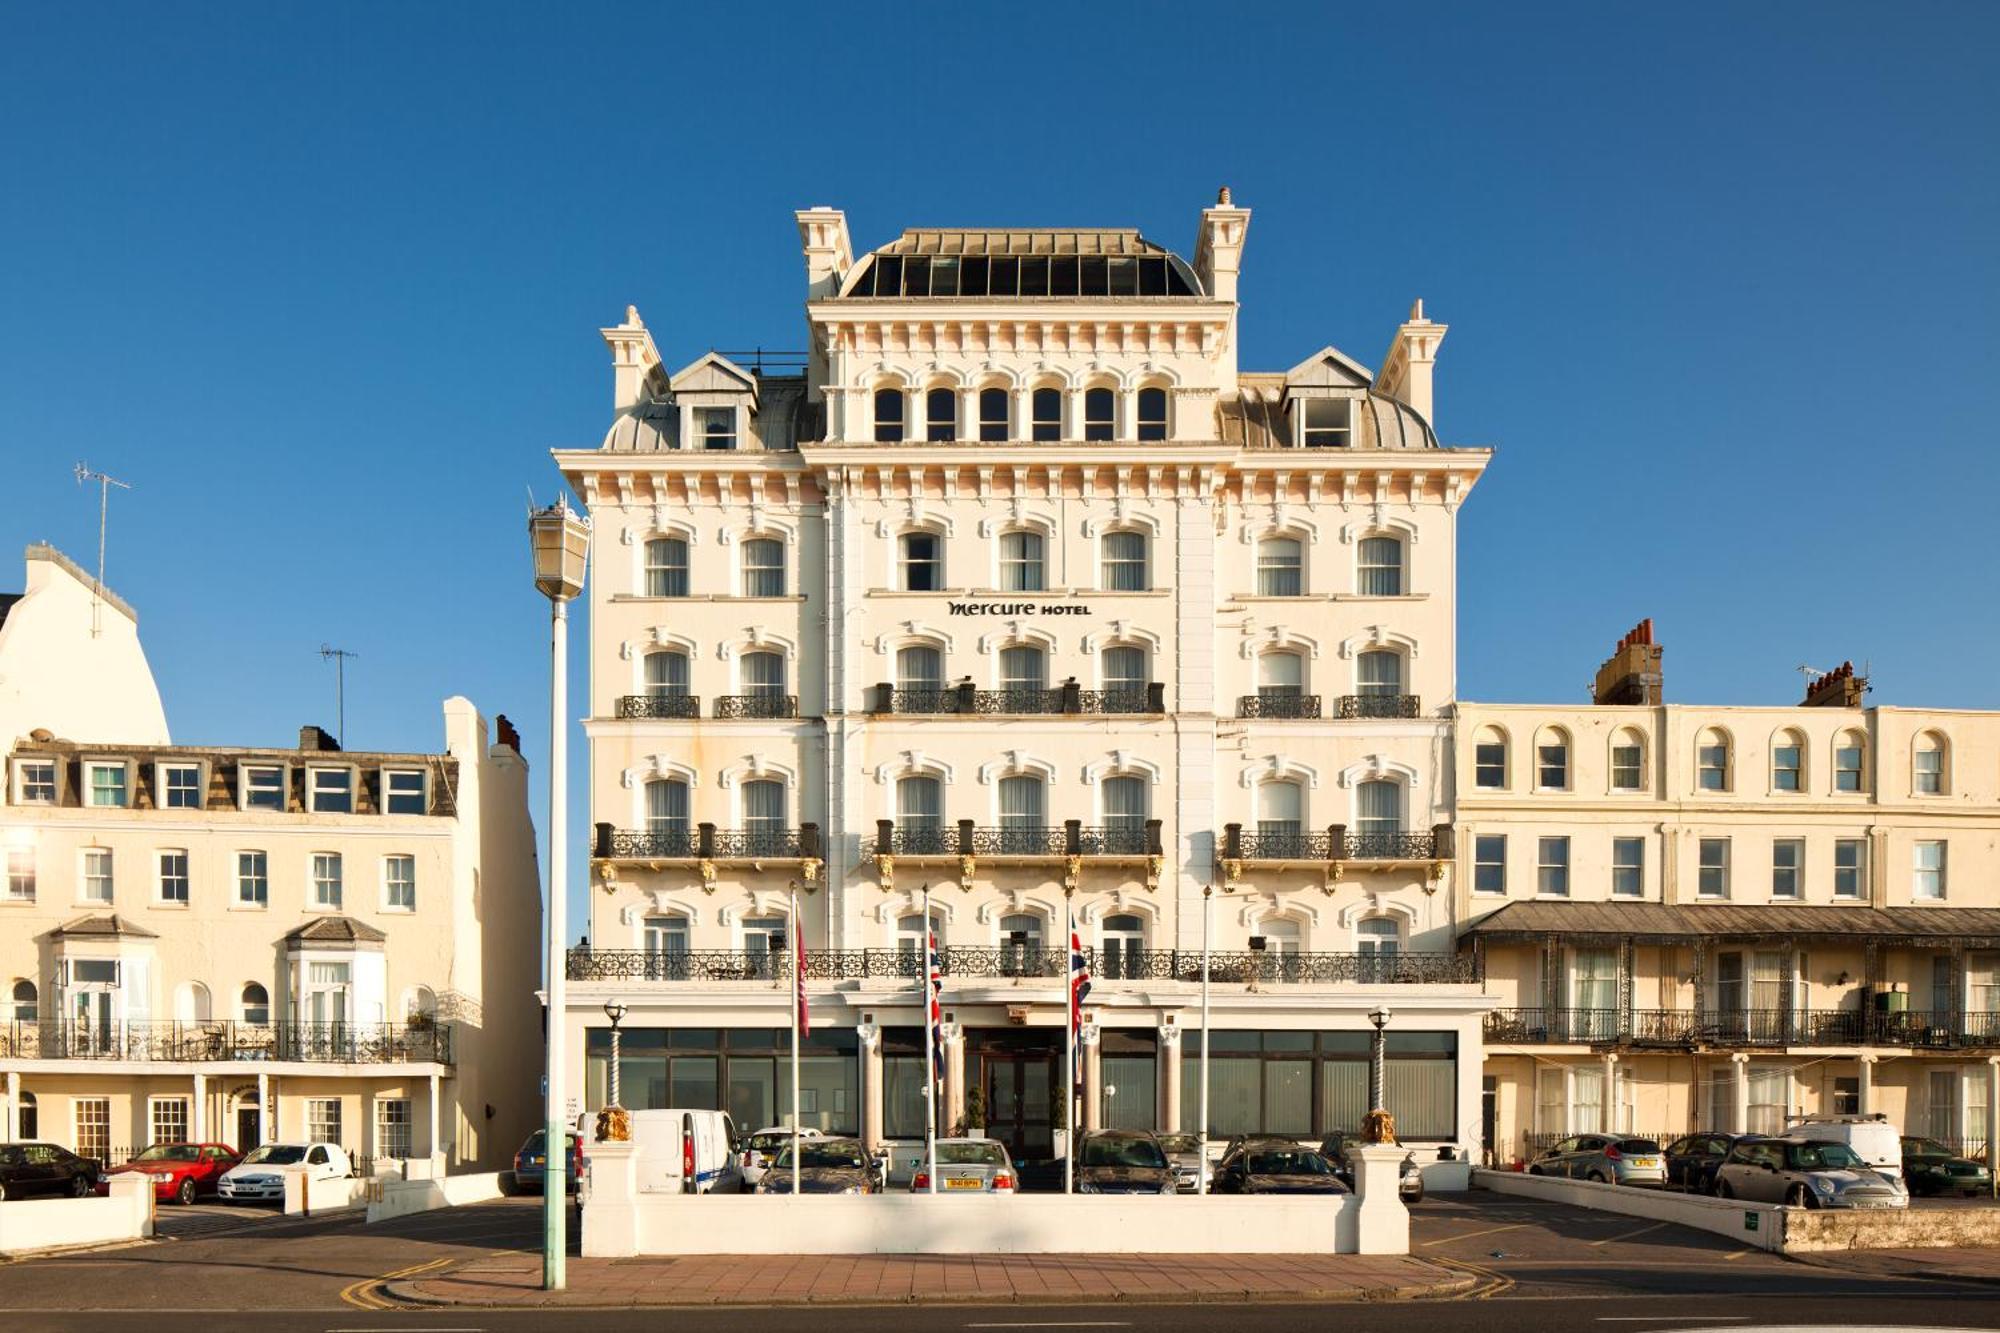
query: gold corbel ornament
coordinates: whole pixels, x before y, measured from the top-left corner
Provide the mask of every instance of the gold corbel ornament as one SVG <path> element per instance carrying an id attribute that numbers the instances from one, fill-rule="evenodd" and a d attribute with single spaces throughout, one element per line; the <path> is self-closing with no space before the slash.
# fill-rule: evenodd
<path id="1" fill-rule="evenodd" d="M 801 860 L 801 880 L 808 893 L 813 892 L 812 886 L 817 884 L 824 862 L 818 857 L 806 857 Z"/>
<path id="2" fill-rule="evenodd" d="M 1148 892 L 1157 892 L 1162 875 L 1164 863 L 1164 856 L 1156 853 L 1148 856 L 1146 863 L 1146 870 L 1145 886 Z"/>
<path id="3" fill-rule="evenodd" d="M 615 893 L 618 885 L 615 863 L 607 859 L 598 861 L 595 866 L 596 874 L 602 891 L 609 895 Z"/>
<path id="4" fill-rule="evenodd" d="M 894 881 L 894 857 L 890 854 L 882 853 L 875 856 L 878 887 L 885 892 L 893 891 Z"/>
<path id="5" fill-rule="evenodd" d="M 959 885 L 962 890 L 968 892 L 972 890 L 976 866 L 975 857 L 971 854 L 964 854 L 959 857 Z"/>
<path id="6" fill-rule="evenodd" d="M 1447 862 L 1442 859 L 1436 859 L 1431 862 L 1429 873 L 1423 888 L 1426 895 L 1434 895 L 1440 887 L 1445 874 Z"/>
<path id="7" fill-rule="evenodd" d="M 712 895 L 716 890 L 716 867 L 713 860 L 705 858 L 698 861 L 698 870 L 702 882 L 701 886 L 704 893 Z"/>
<path id="8" fill-rule="evenodd" d="M 1239 858 L 1226 858 L 1221 863 L 1223 878 L 1222 888 L 1225 893 L 1234 893 L 1240 885 L 1244 862 Z"/>
<path id="9" fill-rule="evenodd" d="M 1063 883 L 1066 892 L 1073 893 L 1078 889 L 1080 882 L 1082 859 L 1080 855 L 1070 855 L 1065 858 L 1065 865 Z"/>

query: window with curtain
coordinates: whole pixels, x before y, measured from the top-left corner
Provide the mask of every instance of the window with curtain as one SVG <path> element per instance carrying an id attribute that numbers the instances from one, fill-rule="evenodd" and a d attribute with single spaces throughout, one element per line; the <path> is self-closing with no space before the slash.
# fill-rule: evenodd
<path id="1" fill-rule="evenodd" d="M 1001 688 L 1012 696 L 1007 703 L 1007 712 L 1037 712 L 1042 710 L 1047 684 L 1046 653 L 1037 646 L 1017 645 L 1001 651 Z"/>
<path id="2" fill-rule="evenodd" d="M 1359 545 L 1359 569 L 1358 590 L 1362 596 L 1401 596 L 1405 592 L 1403 541 L 1390 535 L 1364 538 Z"/>
<path id="3" fill-rule="evenodd" d="M 900 388 L 884 388 L 876 391 L 874 398 L 874 441 L 879 442 L 901 442 L 905 435 L 905 394 Z"/>
<path id="4" fill-rule="evenodd" d="M 1107 979 L 1132 979 L 1144 976 L 1145 933 L 1143 919 L 1132 914 L 1116 914 L 1105 917 L 1101 932 L 1102 945 L 1098 972 Z"/>
<path id="5" fill-rule="evenodd" d="M 1006 442 L 1009 438 L 1009 393 L 1005 388 L 990 387 L 981 390 L 978 397 L 979 419 L 979 439 L 983 442 Z"/>
<path id="6" fill-rule="evenodd" d="M 1865 745 L 1858 732 L 1846 732 L 1838 739 L 1834 752 L 1834 788 L 1836 792 L 1855 793 L 1863 790 L 1863 766 Z"/>
<path id="7" fill-rule="evenodd" d="M 1912 897 L 1921 900 L 1942 900 L 1946 895 L 1946 844 L 1942 841 L 1918 841 L 1913 846 L 1913 868 Z"/>
<path id="8" fill-rule="evenodd" d="M 1358 922 L 1356 926 L 1357 952 L 1365 956 L 1380 957 L 1391 957 L 1400 951 L 1400 930 L 1394 919 L 1382 918 L 1369 918 Z"/>
<path id="9" fill-rule="evenodd" d="M 1140 389 L 1137 395 L 1137 411 L 1136 436 L 1139 441 L 1165 441 L 1169 434 L 1168 407 L 1168 394 L 1164 388 L 1150 386 Z"/>
<path id="10" fill-rule="evenodd" d="M 1728 738 L 1720 733 L 1712 731 L 1704 734 L 1697 749 L 1698 771 L 1698 787 L 1705 791 L 1728 791 L 1729 745 Z"/>
<path id="11" fill-rule="evenodd" d="M 261 984 L 252 982 L 244 985 L 240 993 L 239 1015 L 244 1023 L 257 1026 L 268 1025 L 271 1021 L 268 989 Z"/>
<path id="12" fill-rule="evenodd" d="M 1004 915 L 999 922 L 1000 945 L 1002 950 L 1002 974 L 1010 976 L 1034 976 L 1053 969 L 1059 971 L 1066 962 L 1059 953 L 1044 955 L 1044 923 L 1039 916 L 1026 913 Z"/>
<path id="13" fill-rule="evenodd" d="M 689 975 L 688 955 L 690 951 L 688 922 L 684 916 L 657 915 L 644 918 L 642 925 L 642 945 L 647 958 L 646 974 L 649 979 L 684 980 Z"/>
<path id="14" fill-rule="evenodd" d="M 1104 534 L 1101 540 L 1104 586 L 1112 591 L 1144 591 L 1150 588 L 1148 565 L 1148 539 L 1146 533 L 1134 531 L 1117 531 Z"/>
<path id="15" fill-rule="evenodd" d="M 1302 814 L 1303 794 L 1298 783 L 1287 780 L 1270 780 L 1259 785 L 1257 832 L 1265 857 L 1277 856 L 1294 859 L 1304 851 Z"/>
<path id="16" fill-rule="evenodd" d="M 1786 732 L 1777 737 L 1772 750 L 1772 785 L 1774 790 L 1782 792 L 1797 792 L 1803 790 L 1803 744 L 1794 733 Z"/>
<path id="17" fill-rule="evenodd" d="M 690 827 L 690 788 L 685 781 L 678 779 L 655 779 L 646 782 L 645 789 L 647 832 L 657 835 L 687 834 Z"/>
<path id="18" fill-rule="evenodd" d="M 1544 789 L 1561 790 L 1568 788 L 1568 745 L 1566 737 L 1558 733 L 1547 733 L 1537 741 L 1537 786 Z"/>
<path id="19" fill-rule="evenodd" d="M 1504 789 L 1507 779 L 1507 743 L 1504 736 L 1490 731 L 1476 741 L 1474 751 L 1475 785 L 1481 789 Z"/>
<path id="20" fill-rule="evenodd" d="M 1000 573 L 1002 590 L 1020 592 L 1046 590 L 1045 562 L 1045 539 L 1041 533 L 1027 530 L 1015 530 L 1002 533 L 1000 541 Z"/>
<path id="21" fill-rule="evenodd" d="M 1377 779 L 1362 782 L 1357 789 L 1357 831 L 1364 835 L 1386 835 L 1398 833 L 1402 828 L 1402 793 L 1400 785 L 1394 781 Z"/>
<path id="22" fill-rule="evenodd" d="M 1944 750 L 1942 741 L 1934 735 L 1928 734 L 1920 738 L 1913 756 L 1914 775 L 1913 788 L 1918 795 L 1941 795 L 1944 790 Z"/>
<path id="23" fill-rule="evenodd" d="M 1618 837 L 1613 839 L 1612 870 L 1612 894 L 1621 897 L 1639 897 L 1643 895 L 1645 840 L 1639 837 Z"/>
<path id="24" fill-rule="evenodd" d="M 1299 596 L 1304 592 L 1302 543 L 1294 538 L 1277 537 L 1260 540 L 1257 551 L 1257 593 L 1262 596 Z"/>
<path id="25" fill-rule="evenodd" d="M 937 534 L 930 532 L 910 532 L 900 538 L 901 588 L 907 591 L 939 591 L 944 585 L 943 539 Z"/>
<path id="26" fill-rule="evenodd" d="M 1035 389 L 1031 396 L 1032 428 L 1032 440 L 1039 442 L 1052 442 L 1061 440 L 1063 404 L 1063 395 L 1060 389 L 1044 387 Z"/>
<path id="27" fill-rule="evenodd" d="M 736 410 L 730 407 L 713 407 L 700 410 L 703 449 L 711 451 L 733 451 L 737 448 L 736 431 Z"/>
<path id="28" fill-rule="evenodd" d="M 1701 838 L 1698 844 L 1698 874 L 1697 891 L 1699 897 L 1722 899 L 1729 897 L 1730 851 L 1730 840 L 1726 838 Z"/>
<path id="29" fill-rule="evenodd" d="M 897 656 L 898 689 L 902 690 L 929 692 L 943 689 L 943 657 L 940 650 L 931 646 L 914 645 L 899 649 Z"/>
<path id="30" fill-rule="evenodd" d="M 1015 775 L 1002 778 L 999 784 L 999 818 L 1004 844 L 1011 853 L 1023 854 L 1043 851 L 1043 833 L 1046 827 L 1045 800 L 1045 784 L 1039 776 Z"/>
<path id="31" fill-rule="evenodd" d="M 742 922 L 742 933 L 744 949 L 757 976 L 767 978 L 774 974 L 769 961 L 772 955 L 783 957 L 789 945 L 788 922 L 784 915 L 746 917 Z"/>
<path id="32" fill-rule="evenodd" d="M 1148 685 L 1148 670 L 1147 653 L 1144 648 L 1122 645 L 1105 648 L 1101 654 L 1102 687 L 1107 691 L 1143 695 Z"/>
<path id="33" fill-rule="evenodd" d="M 1270 1134 L 1309 1140 L 1336 1131 L 1357 1132 L 1368 1109 L 1371 1034 L 1363 1032 L 1237 1031 L 1212 1031 L 1209 1079 L 1211 1137 L 1232 1134 Z M 1390 1032 L 1386 1034 L 1384 1067 L 1385 1099 L 1395 1111 L 1399 1136 L 1406 1142 L 1449 1141 L 1456 1137 L 1456 1039 L 1451 1032 Z M 1180 1130 L 1193 1133 L 1199 1128 L 1201 1063 L 1197 1050 L 1183 1053 Z M 1558 1108 L 1565 1102 L 1558 1069 L 1557 1090 L 1544 1098 Z"/>
<path id="34" fill-rule="evenodd" d="M 685 597 L 689 595 L 689 562 L 687 541 L 676 537 L 650 539 L 645 545 L 645 593 L 652 597 Z"/>
<path id="35" fill-rule="evenodd" d="M 1745 1127 L 1747 1133 L 1773 1135 L 1784 1133 L 1790 1105 L 1791 1074 L 1789 1069 L 1761 1068 L 1753 1064 L 1748 1069 L 1748 1121 Z"/>
<path id="36" fill-rule="evenodd" d="M 1632 733 L 1622 733 L 1611 746 L 1611 788 L 1618 791 L 1638 791 L 1644 787 L 1643 762 L 1643 745 Z"/>
<path id="37" fill-rule="evenodd" d="M 914 775 L 899 779 L 897 785 L 897 828 L 904 838 L 904 851 L 912 853 L 922 850 L 941 852 L 946 850 L 944 834 L 942 784 L 938 777 Z"/>
<path id="38" fill-rule="evenodd" d="M 1780 951 L 1758 950 L 1750 958 L 1749 1016 L 1752 1037 L 1762 1040 L 1770 1040 L 1780 1035 L 1782 1028 L 1781 1019 L 1785 989 L 1785 955 Z"/>
<path id="39" fill-rule="evenodd" d="M 1107 841 L 1113 849 L 1125 852 L 1136 852 L 1144 849 L 1144 828 L 1148 815 L 1147 803 L 1148 797 L 1146 778 L 1137 776 L 1116 776 L 1105 778 L 1102 783 L 1102 797 Z"/>
<path id="40" fill-rule="evenodd" d="M 918 912 L 899 917 L 897 923 L 897 948 L 899 953 L 906 957 L 921 958 L 925 947 L 924 917 Z M 931 926 L 938 939 L 939 947 L 943 949 L 945 941 L 944 919 L 942 914 L 934 911 L 931 916 Z"/>
<path id="41" fill-rule="evenodd" d="M 742 784 L 742 804 L 744 827 L 752 854 L 776 855 L 783 853 L 786 829 L 786 791 L 783 782 L 774 780 L 754 780 Z"/>
<path id="42" fill-rule="evenodd" d="M 1602 1041 L 1614 1038 L 1618 1030 L 1617 969 L 1617 952 L 1611 948 L 1579 948 L 1572 952 L 1570 983 L 1570 1004 L 1573 1010 L 1574 1040 Z"/>
<path id="43" fill-rule="evenodd" d="M 1538 838 L 1537 892 L 1543 895 L 1565 897 L 1569 894 L 1570 839 L 1565 835 Z"/>
<path id="44" fill-rule="evenodd" d="M 1357 693 L 1366 698 L 1395 698 L 1404 694 L 1401 654 L 1388 650 L 1367 650 L 1359 655 L 1357 674 Z"/>
<path id="45" fill-rule="evenodd" d="M 1303 692 L 1304 659 L 1301 654 L 1289 651 L 1276 651 L 1263 654 L 1259 660 L 1259 697 L 1265 699 L 1282 698 L 1298 698 Z"/>
<path id="46" fill-rule="evenodd" d="M 1159 1128 L 1157 1039 L 1152 1031 L 1105 1028 L 1100 1037 L 1100 1123 L 1106 1128 L 1151 1131 Z"/>
<path id="47" fill-rule="evenodd" d="M 646 692 L 649 697 L 657 699 L 687 697 L 690 687 L 690 663 L 687 654 L 677 650 L 665 650 L 648 653 L 644 660 Z"/>
<path id="48" fill-rule="evenodd" d="M 269 900 L 269 866 L 268 855 L 265 851 L 250 850 L 237 853 L 237 865 L 238 905 L 266 907 Z"/>
<path id="49" fill-rule="evenodd" d="M 744 595 L 754 597 L 772 597 L 783 596 L 785 592 L 785 558 L 783 542 L 774 539 L 757 538 L 743 542 L 742 553 L 743 583 Z"/>
<path id="50" fill-rule="evenodd" d="M 1100 387 L 1087 389 L 1084 396 L 1084 440 L 1089 441 L 1112 441 L 1115 431 L 1115 397 L 1112 389 Z"/>
<path id="51" fill-rule="evenodd" d="M 783 698 L 787 693 L 785 659 L 780 653 L 766 651 L 744 653 L 741 659 L 741 672 L 744 694 L 755 698 L 770 699 Z"/>
<path id="52" fill-rule="evenodd" d="M 932 388 L 926 395 L 926 437 L 928 442 L 951 442 L 956 439 L 957 425 L 958 399 L 955 391 L 947 388 Z"/>

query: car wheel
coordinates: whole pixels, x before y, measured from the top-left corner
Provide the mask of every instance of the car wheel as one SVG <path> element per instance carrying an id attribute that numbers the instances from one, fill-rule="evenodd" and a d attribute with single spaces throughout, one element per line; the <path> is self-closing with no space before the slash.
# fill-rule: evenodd
<path id="1" fill-rule="evenodd" d="M 1818 1201 L 1813 1191 L 1803 1184 L 1791 1186 L 1787 1192 L 1786 1201 L 1788 1205 L 1812 1210 L 1818 1208 Z"/>
<path id="2" fill-rule="evenodd" d="M 1733 1189 L 1726 1180 L 1717 1180 L 1714 1191 L 1715 1197 L 1727 1200 L 1732 1200 L 1736 1197 Z"/>
<path id="3" fill-rule="evenodd" d="M 71 1178 L 70 1193 L 72 1197 L 81 1198 L 88 1197 L 94 1193 L 94 1183 L 89 1177 L 83 1174 L 79 1174 Z"/>
<path id="4" fill-rule="evenodd" d="M 0 1201 L 5 1201 L 8 1197 L 4 1181 L 0 1181 Z"/>
<path id="5" fill-rule="evenodd" d="M 1542 1176 L 1545 1172 L 1538 1166 L 1529 1166 L 1527 1174 L 1534 1176 Z"/>
<path id="6" fill-rule="evenodd" d="M 197 1195 L 196 1182 L 189 1177 L 182 1180 L 176 1192 L 177 1202 L 182 1206 L 190 1206 L 195 1203 Z"/>
<path id="7" fill-rule="evenodd" d="M 1591 1171 L 1587 1178 L 1590 1182 L 1595 1183 L 1604 1184 L 1609 1183 L 1604 1175 L 1600 1172 L 1596 1171 Z"/>

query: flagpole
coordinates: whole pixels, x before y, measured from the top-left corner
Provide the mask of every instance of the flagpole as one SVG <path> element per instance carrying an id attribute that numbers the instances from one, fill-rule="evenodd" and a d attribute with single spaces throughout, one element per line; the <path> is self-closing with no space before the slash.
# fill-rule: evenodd
<path id="1" fill-rule="evenodd" d="M 923 979 L 925 1051 L 924 1069 L 926 1080 L 926 1118 L 925 1131 L 928 1193 L 936 1194 L 938 1189 L 936 1153 L 936 1055 L 934 1038 L 936 993 L 934 975 L 936 949 L 931 915 L 929 887 L 927 882 L 923 887 L 924 952 Z"/>
<path id="2" fill-rule="evenodd" d="M 1210 976 L 1213 893 L 1212 885 L 1204 885 L 1201 992 L 1200 1068 L 1197 1181 L 1197 1193 L 1205 1195 L 1208 1191 L 1208 1161 L 1210 1016 Z"/>
<path id="3" fill-rule="evenodd" d="M 1075 1007 L 1075 937 L 1072 901 L 1066 892 L 1065 899 L 1064 975 L 1066 1063 L 1064 1073 L 1063 1103 L 1065 1110 L 1064 1194 L 1073 1193 L 1074 1162 L 1077 1139 L 1075 1123 L 1076 1028 Z"/>
<path id="4" fill-rule="evenodd" d="M 802 972 L 803 952 L 802 928 L 798 914 L 796 883 L 790 891 L 789 922 L 792 933 L 793 966 L 794 972 L 791 1011 L 790 1110 L 792 1178 L 792 1198 L 801 1197 L 800 1077 L 801 1009 L 804 980 Z"/>

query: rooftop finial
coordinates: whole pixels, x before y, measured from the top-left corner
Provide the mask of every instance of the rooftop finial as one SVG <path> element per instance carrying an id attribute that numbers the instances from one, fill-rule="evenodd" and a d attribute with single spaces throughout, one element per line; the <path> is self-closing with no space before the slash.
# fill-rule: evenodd
<path id="1" fill-rule="evenodd" d="M 1223 185 L 1218 191 L 1217 203 L 1218 207 L 1230 207 L 1233 203 L 1230 189 L 1227 185 Z"/>
<path id="2" fill-rule="evenodd" d="M 1421 321 L 1425 318 L 1422 298 L 1418 297 L 1413 303 L 1409 318 L 1413 321 Z"/>
<path id="3" fill-rule="evenodd" d="M 625 319 L 626 326 L 635 328 L 641 326 L 642 322 L 635 305 L 628 304 Z"/>

